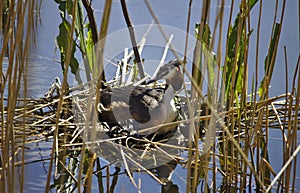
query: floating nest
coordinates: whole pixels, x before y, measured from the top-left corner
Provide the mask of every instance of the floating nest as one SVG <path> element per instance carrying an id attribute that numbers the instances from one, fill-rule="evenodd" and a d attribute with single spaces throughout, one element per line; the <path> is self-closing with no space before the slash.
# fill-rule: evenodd
<path id="1" fill-rule="evenodd" d="M 99 122 L 98 117 L 97 110 L 95 110 L 95 89 L 91 87 L 74 94 L 73 95 L 73 107 L 74 119 L 77 124 L 77 129 L 80 137 L 88 148 L 89 147 L 92 152 L 96 153 L 96 155 L 105 159 L 111 163 L 120 164 L 131 170 L 146 169 L 152 169 L 167 163 L 177 161 L 179 162 L 183 159 L 179 156 L 182 151 L 186 149 L 188 140 L 181 132 L 187 124 L 181 123 L 170 123 L 178 126 L 176 131 L 169 133 L 162 138 L 156 136 L 151 138 L 149 135 L 132 134 L 128 128 L 123 128 L 119 126 L 110 126 L 105 122 Z M 177 102 L 177 108 L 181 110 L 181 103 Z M 122 124 L 123 125 L 131 125 L 130 119 L 129 121 Z"/>
<path id="2" fill-rule="evenodd" d="M 104 122 L 98 122 L 97 115 L 94 107 L 95 89 L 89 85 L 87 89 L 83 87 L 78 87 L 70 88 L 68 94 L 63 96 L 62 111 L 57 118 L 57 111 L 60 95 L 59 91 L 60 87 L 60 83 L 57 78 L 47 93 L 41 98 L 36 99 L 30 98 L 18 98 L 13 125 L 15 133 L 15 140 L 22 147 L 25 135 L 25 144 L 40 142 L 52 139 L 57 136 L 59 148 L 80 149 L 83 144 L 93 152 L 102 157 L 111 163 L 124 166 L 128 169 L 148 169 L 157 167 L 168 162 L 186 163 L 187 159 L 186 152 L 189 139 L 188 134 L 190 122 L 188 118 L 187 101 L 185 96 L 177 96 L 177 105 L 180 112 L 180 119 L 175 123 L 170 124 L 178 124 L 178 129 L 171 137 L 164 141 L 152 141 L 142 136 L 131 135 L 125 130 L 121 128 L 111 128 Z M 240 113 L 241 109 L 237 107 L 229 111 L 219 113 L 224 119 L 228 118 L 226 114 L 234 113 L 234 116 L 243 116 L 243 121 L 239 123 L 241 128 L 245 128 L 249 127 L 249 115 L 254 115 L 252 123 L 259 122 L 262 127 L 282 128 L 286 126 L 284 120 L 287 115 L 295 118 L 298 126 L 299 124 L 299 109 L 296 108 L 295 100 L 293 96 L 285 94 L 257 103 L 259 108 L 254 112 L 250 105 L 244 108 L 242 113 Z M 197 132 L 199 139 L 205 141 L 205 132 L 211 115 L 205 115 L 204 112 L 210 112 L 206 105 L 199 103 L 199 116 L 193 117 L 199 132 Z M 240 137 L 244 135 L 245 129 L 232 131 Z M 223 133 L 221 128 L 216 128 L 215 137 L 222 136 Z M 4 113 L 1 117 L 5 121 L 2 123 L 7 124 L 6 119 L 7 108 L 5 108 Z M 260 110 L 264 112 L 262 119 L 254 116 L 258 114 Z M 217 123 L 215 127 L 221 127 Z M 3 137 L 6 133 L 1 133 Z"/>

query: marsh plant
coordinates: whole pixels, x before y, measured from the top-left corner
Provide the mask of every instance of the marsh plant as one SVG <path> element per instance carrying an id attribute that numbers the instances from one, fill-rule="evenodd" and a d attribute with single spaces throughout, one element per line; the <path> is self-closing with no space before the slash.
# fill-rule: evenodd
<path id="1" fill-rule="evenodd" d="M 94 12 L 93 1 L 83 0 L 55 0 L 60 16 L 56 41 L 59 52 L 63 80 L 56 79 L 46 95 L 40 98 L 28 98 L 27 93 L 27 80 L 30 75 L 28 58 L 30 47 L 34 46 L 36 30 L 39 26 L 39 13 L 42 1 L 21 1 L 5 0 L 0 6 L 1 45 L 0 62 L 1 136 L 0 189 L 4 192 L 25 191 L 26 165 L 33 164 L 26 159 L 27 146 L 34 143 L 51 144 L 51 154 L 44 160 L 35 160 L 31 162 L 46 162 L 47 181 L 42 188 L 45 192 L 90 192 L 95 189 L 99 192 L 114 192 L 118 187 L 118 180 L 122 174 L 129 179 L 138 192 L 143 192 L 140 180 L 134 174 L 141 173 L 149 176 L 162 186 L 162 191 L 179 192 L 178 188 L 172 182 L 171 174 L 176 167 L 182 167 L 185 187 L 181 187 L 187 192 L 267 192 L 271 191 L 296 192 L 297 157 L 300 147 L 298 142 L 300 85 L 299 78 L 299 57 L 296 64 L 289 64 L 285 47 L 285 66 L 294 65 L 294 75 L 291 83 L 286 79 L 286 85 L 291 84 L 291 90 L 283 89 L 281 95 L 269 97 L 269 90 L 276 59 L 285 11 L 286 0 L 276 1 L 275 15 L 272 24 L 272 31 L 262 66 L 259 61 L 260 33 L 263 1 L 253 0 L 242 0 L 237 15 L 233 14 L 233 3 L 231 7 L 227 25 L 224 24 L 224 1 L 220 1 L 217 10 L 217 18 L 210 18 L 211 1 L 202 1 L 201 16 L 190 33 L 190 18 L 193 1 L 188 4 L 186 32 L 161 24 L 149 0 L 144 2 L 153 20 L 152 25 L 135 26 L 131 20 L 126 1 L 119 0 L 127 27 L 114 34 L 108 34 L 112 5 L 112 0 L 106 0 L 103 6 L 101 21 L 96 20 L 101 17 Z M 146 68 L 147 62 L 151 60 L 146 53 L 153 34 L 160 43 L 155 45 L 162 50 L 160 61 L 156 61 L 157 69 L 165 60 L 167 54 L 180 61 L 185 79 L 183 88 L 176 96 L 175 101 L 180 113 L 178 121 L 169 124 L 178 124 L 178 131 L 169 142 L 155 142 L 142 139 L 133 139 L 143 144 L 143 148 L 134 148 L 124 145 L 124 136 L 107 136 L 107 124 L 99 121 L 95 109 L 100 97 L 100 91 L 106 88 L 141 84 L 154 74 Z M 282 169 L 276 172 L 269 158 L 270 150 L 269 133 L 276 129 L 281 131 Z M 256 49 L 254 56 L 248 51 L 252 32 L 256 32 Z M 254 8 L 259 10 L 258 21 L 252 21 L 251 12 Z M 262 77 L 257 76 L 260 68 L 265 69 Z M 255 64 L 249 64 L 249 57 L 255 58 Z M 125 141 L 132 140 L 134 136 L 125 136 Z M 254 73 L 249 75 L 249 68 L 255 68 Z M 68 82 L 68 77 L 74 77 L 75 82 Z M 177 39 L 185 40 L 183 44 L 178 44 Z M 115 44 L 120 39 L 128 43 L 123 45 L 121 41 Z M 257 23 L 253 29 L 249 23 Z M 156 83 L 161 86 L 165 83 Z"/>

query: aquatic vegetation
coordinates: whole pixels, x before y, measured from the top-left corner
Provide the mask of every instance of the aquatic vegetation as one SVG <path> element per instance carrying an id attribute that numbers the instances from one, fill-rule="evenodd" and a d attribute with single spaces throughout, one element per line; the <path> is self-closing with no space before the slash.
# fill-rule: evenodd
<path id="1" fill-rule="evenodd" d="M 117 56 L 107 59 L 104 54 L 107 45 L 111 47 L 108 31 L 113 3 L 109 0 L 105 0 L 99 29 L 92 1 L 82 0 L 56 0 L 61 20 L 57 25 L 58 33 L 56 40 L 60 55 L 60 60 L 63 76 L 63 80 L 55 79 L 48 92 L 41 98 L 31 98 L 26 95 L 27 81 L 30 76 L 27 57 L 38 25 L 39 8 L 43 2 L 27 1 L 7 1 L 0 5 L 1 40 L 0 69 L 0 117 L 1 121 L 0 186 L 3 192 L 12 192 L 11 187 L 19 187 L 20 192 L 24 192 L 26 171 L 26 166 L 38 162 L 45 162 L 46 183 L 41 185 L 42 191 L 73 192 L 90 192 L 95 188 L 100 192 L 113 192 L 124 188 L 120 177 L 124 176 L 137 191 L 143 192 L 140 174 L 156 181 L 162 187 L 161 191 L 179 192 L 179 188 L 172 180 L 172 173 L 179 170 L 181 183 L 180 190 L 188 192 L 229 192 L 252 191 L 267 192 L 271 190 L 290 192 L 297 191 L 297 156 L 300 150 L 298 133 L 299 129 L 299 101 L 300 97 L 299 58 L 294 65 L 287 61 L 287 52 L 285 47 L 285 67 L 294 66 L 293 81 L 283 80 L 291 89 L 282 90 L 282 94 L 277 96 L 269 96 L 269 90 L 276 61 L 282 29 L 286 1 L 276 1 L 275 14 L 268 43 L 268 49 L 263 53 L 259 53 L 262 11 L 262 1 L 255 0 L 241 1 L 235 16 L 232 3 L 227 25 L 225 25 L 224 0 L 216 7 L 217 18 L 211 18 L 211 1 L 202 1 L 201 18 L 194 28 L 194 44 L 192 57 L 188 57 L 190 20 L 191 8 L 194 2 L 190 1 L 187 17 L 187 29 L 184 34 L 185 44 L 183 50 L 175 50 L 172 33 L 170 37 L 165 27 L 160 22 L 150 2 L 145 0 L 146 7 L 154 21 L 141 37 L 130 17 L 131 13 L 126 1 L 121 0 L 120 4 L 127 27 L 131 48 L 124 48 Z M 157 28 L 164 41 L 161 63 L 163 64 L 169 49 L 173 58 L 179 61 L 185 77 L 183 87 L 176 95 L 173 101 L 175 110 L 179 112 L 176 120 L 148 128 L 143 128 L 146 133 L 161 127 L 177 127 L 176 131 L 166 138 L 159 140 L 133 132 L 126 128 L 99 120 L 97 112 L 102 89 L 141 85 L 150 88 L 166 89 L 166 84 L 158 82 L 145 84 L 151 75 L 146 69 L 146 64 L 150 59 L 144 56 L 146 41 L 152 28 Z M 271 149 L 272 143 L 270 133 L 274 131 L 279 131 L 281 155 L 281 170 L 275 169 Z M 47 144 L 47 154 L 42 160 L 30 156 L 35 144 Z M 256 33 L 255 55 L 249 51 L 253 33 Z M 107 61 L 114 64 L 116 71 L 110 80 L 111 70 L 104 67 Z M 257 25 L 250 15 L 255 8 L 259 15 Z M 68 81 L 68 76 L 73 76 L 79 85 L 72 85 Z M 259 55 L 264 55 L 263 66 L 259 64 Z M 258 77 L 260 67 L 265 68 L 262 77 Z M 255 58 L 255 64 L 249 64 L 249 58 Z M 250 76 L 249 68 L 256 68 Z M 161 68 L 159 64 L 154 74 Z"/>

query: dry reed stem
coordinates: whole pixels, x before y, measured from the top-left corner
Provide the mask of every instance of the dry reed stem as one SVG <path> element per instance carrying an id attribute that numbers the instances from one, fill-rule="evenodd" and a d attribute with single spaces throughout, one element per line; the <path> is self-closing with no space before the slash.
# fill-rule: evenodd
<path id="1" fill-rule="evenodd" d="M 257 161 L 251 156 L 251 162 L 247 155 L 251 154 L 255 151 L 259 154 L 260 148 L 258 139 L 262 137 L 267 141 L 269 137 L 267 132 L 260 128 L 279 127 L 283 134 L 283 144 L 284 146 L 283 157 L 286 162 L 282 169 L 275 177 L 265 191 L 269 190 L 278 182 L 284 190 L 289 190 L 290 181 L 289 177 L 293 172 L 293 179 L 295 184 L 296 168 L 296 156 L 299 151 L 299 146 L 297 146 L 297 135 L 299 123 L 299 69 L 299 58 L 294 75 L 293 87 L 294 89 L 291 94 L 287 93 L 279 96 L 258 101 L 254 96 L 254 102 L 247 104 L 245 109 L 242 110 L 238 107 L 233 107 L 235 104 L 231 98 L 232 107 L 230 110 L 217 113 L 213 111 L 213 115 L 203 116 L 198 116 L 176 122 L 169 124 L 185 124 L 189 123 L 193 124 L 201 120 L 211 120 L 213 116 L 220 120 L 226 115 L 234 122 L 226 126 L 222 121 L 221 125 L 227 136 L 222 139 L 218 139 L 218 143 L 224 142 L 233 144 L 238 151 L 238 155 L 233 153 L 231 155 L 223 154 L 218 154 L 214 151 L 209 153 L 213 160 L 213 168 L 205 166 L 207 176 L 208 170 L 212 170 L 214 175 L 218 170 L 223 176 L 228 176 L 235 181 L 233 186 L 237 187 L 238 175 L 242 175 L 246 183 L 247 173 L 241 173 L 250 169 L 250 182 L 253 175 L 256 178 L 258 186 L 263 187 L 265 184 L 261 181 L 264 177 L 263 170 L 259 167 L 254 169 L 254 165 L 259 166 L 265 165 L 275 176 L 271 163 L 264 158 L 256 157 Z M 66 126 L 73 129 L 72 116 L 65 119 L 59 119 L 59 114 L 65 103 L 63 101 L 75 95 L 64 96 L 62 91 L 60 98 L 63 100 L 57 99 L 50 99 L 50 102 L 24 98 L 19 98 L 15 95 L 10 95 L 8 99 L 10 104 L 15 102 L 15 106 L 4 108 L 4 97 L 1 98 L 1 117 L 2 123 L 1 138 L 1 149 L 4 162 L 2 167 L 8 169 L 7 173 L 2 169 L 0 179 L 5 175 L 9 176 L 7 184 L 0 184 L 0 188 L 6 190 L 7 185 L 15 184 L 13 177 L 14 167 L 21 164 L 23 168 L 25 164 L 24 155 L 24 149 L 26 144 L 44 140 L 46 139 L 45 133 L 47 128 L 52 128 L 51 132 L 55 132 L 54 137 L 54 141 L 67 134 L 58 133 L 58 126 Z M 195 166 L 196 170 L 193 175 L 195 180 L 198 176 L 197 166 L 202 163 L 198 160 L 200 152 L 198 148 L 184 147 L 155 142 L 150 143 L 171 159 L 179 159 L 186 164 L 189 158 L 190 160 L 189 166 Z M 85 144 L 79 143 L 75 143 L 81 132 L 78 128 L 70 134 L 71 138 L 71 142 L 60 147 L 53 143 L 57 149 L 55 150 L 57 154 L 63 151 L 66 146 L 76 150 L 79 144 L 81 147 L 82 153 L 77 184 L 79 191 L 81 186 L 81 179 L 83 164 Z M 7 82 L 10 89 L 18 90 L 20 85 L 21 76 L 18 76 L 19 68 L 18 64 L 11 63 L 5 75 L 5 79 L 1 79 L 1 92 Z M 165 152 L 159 147 L 168 147 L 180 150 L 187 150 L 197 156 L 185 158 Z M 187 71 L 186 74 L 190 80 L 194 89 L 201 95 L 203 95 L 201 89 Z M 215 34 L 217 24 L 220 23 L 220 31 L 222 31 L 222 13 L 223 7 L 220 8 L 220 16 L 215 20 L 214 33 Z M 11 43 L 9 38 L 13 38 L 12 32 L 7 31 L 3 42 L 14 44 L 14 39 Z M 254 94 L 257 90 L 258 75 L 258 56 L 256 56 L 256 76 Z M 86 184 L 91 188 L 91 176 L 92 166 L 90 165 L 89 175 L 86 176 Z M 225 171 L 216 163 L 221 157 L 225 158 Z M 258 54 L 259 48 L 260 18 L 259 16 L 257 35 L 258 33 L 256 50 Z M 128 154 L 123 152 L 122 156 L 124 162 L 130 161 L 135 162 Z M 50 109 L 46 117 L 37 113 L 37 112 L 46 108 Z M 245 134 L 249 147 L 241 148 L 240 143 L 244 141 Z M 22 162 L 16 162 L 15 157 L 22 150 Z M 17 106 L 17 101 L 25 101 L 24 106 Z M 95 142 L 113 141 L 121 138 L 113 138 L 108 140 L 96 141 Z M 18 139 L 21 139 L 22 149 L 16 148 L 19 143 Z M 13 53 L 16 48 L 10 45 L 9 52 Z M 219 37 L 218 52 L 221 52 L 221 41 Z M 39 129 L 44 123 L 48 123 L 46 129 Z M 216 191 L 215 174 L 212 186 Z M 245 114 L 245 118 L 239 118 L 240 111 Z M 134 184 L 139 191 L 140 185 L 140 181 Z M 151 175 L 154 174 L 141 166 L 140 168 L 144 170 Z M 245 183 L 239 187 L 241 191 L 247 185 Z M 40 139 L 25 139 L 25 137 L 37 137 Z M 4 57 L 4 50 L 1 51 L 0 59 Z M 252 115 L 251 121 L 246 120 L 248 115 Z M 11 146 L 13 151 L 10 155 L 7 154 Z M 239 162 L 243 162 L 244 169 L 240 168 Z M 262 131 L 259 135 L 254 132 L 253 128 L 257 131 Z M 192 175 L 190 172 L 187 179 L 189 187 L 189 179 Z M 212 108 L 214 103 L 208 103 L 208 107 Z M 197 187 L 196 181 L 192 184 L 193 188 Z M 109 176 L 106 183 L 109 190 Z M 262 1 L 260 1 L 260 16 L 261 14 Z M 85 90 L 80 93 L 88 93 L 89 90 Z M 53 114 L 53 110 L 57 110 L 58 114 Z M 145 129 L 144 131 L 154 129 L 156 127 Z M 13 140 L 9 141 L 10 136 L 14 136 Z M 218 56 L 218 64 L 220 64 L 220 56 Z M 189 115 L 193 114 L 192 110 L 189 110 Z M 232 15 L 232 8 L 230 14 L 230 22 Z M 248 25 L 250 25 L 250 18 L 248 17 Z M 230 167 L 228 160 L 233 163 Z M 86 116 L 83 120 L 90 120 Z M 107 174 L 109 174 L 109 167 L 107 167 Z M 281 23 L 283 16 L 284 8 L 282 12 Z M 156 18 L 152 9 L 153 18 Z M 298 75 L 298 84 L 295 80 Z M 238 132 L 234 134 L 237 126 Z M 196 141 L 201 139 L 196 136 Z M 55 158 L 51 157 L 50 163 Z M 12 18 L 17 17 L 13 13 Z M 21 21 L 20 26 L 25 25 Z M 187 105 L 189 105 L 189 99 L 187 99 Z M 239 123 L 235 125 L 235 121 L 239 121 Z M 46 137 L 52 139 L 52 135 Z M 54 155 L 54 147 L 51 155 Z M 295 162 L 292 169 L 292 161 Z M 1 66 L 0 75 L 2 74 L 2 68 Z M 248 91 L 245 86 L 244 92 Z M 274 23 L 276 18 L 276 13 L 274 17 Z M 287 67 L 287 56 L 285 55 Z M 186 91 L 184 97 L 188 96 Z M 255 128 L 255 124 L 260 126 Z M 120 147 L 122 152 L 124 147 Z M 293 152 L 288 152 L 290 148 Z M 190 186 L 186 191 L 190 191 Z M 36 105 L 38 102 L 43 104 Z M 24 66 L 20 68 L 27 69 Z M 10 131 L 13 127 L 13 133 Z M 60 164 L 64 163 L 59 160 Z M 156 19 L 156 23 L 160 23 Z M 0 96 L 4 96 L 2 92 Z M 79 103 L 75 104 L 79 107 Z M 172 50 L 172 44 L 170 46 Z"/>

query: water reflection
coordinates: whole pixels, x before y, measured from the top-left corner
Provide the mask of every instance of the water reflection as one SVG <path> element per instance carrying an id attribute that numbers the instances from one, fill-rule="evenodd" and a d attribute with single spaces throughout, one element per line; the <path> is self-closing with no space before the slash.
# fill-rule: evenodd
<path id="1" fill-rule="evenodd" d="M 162 184 L 161 187 L 161 192 L 164 193 L 175 193 L 179 192 L 179 190 L 178 185 L 174 184 L 172 180 L 172 176 L 175 169 L 177 165 L 177 163 L 175 162 L 170 162 L 157 168 L 156 169 L 157 173 L 157 177 L 162 181 L 166 183 L 164 184 Z"/>
<path id="2" fill-rule="evenodd" d="M 171 181 L 172 182 L 167 182 L 166 185 L 162 185 L 161 189 L 161 193 L 178 193 L 179 191 L 179 190 L 178 186 Z"/>
<path id="3" fill-rule="evenodd" d="M 163 180 L 164 182 L 165 183 L 161 184 L 161 193 L 177 193 L 179 192 L 179 188 L 177 184 L 174 184 L 173 180 L 172 182 L 172 174 L 177 164 L 175 163 L 169 163 L 159 167 L 152 170 L 162 182 Z M 115 171 L 112 175 L 113 179 L 111 180 L 111 184 L 109 188 L 109 192 L 114 192 L 117 184 L 118 183 L 119 175 L 122 175 L 121 168 L 117 167 L 115 167 Z"/>
<path id="4" fill-rule="evenodd" d="M 78 185 L 77 187 L 78 181 L 75 175 L 78 173 L 80 158 L 78 155 L 79 152 L 69 152 L 64 156 L 68 156 L 69 158 L 62 156 L 56 161 L 56 171 L 55 176 L 51 183 L 51 189 L 56 192 L 70 192 L 79 190 Z M 139 175 L 139 172 L 126 171 L 124 167 L 120 167 L 111 165 L 110 164 L 102 166 L 100 163 L 102 159 L 98 157 L 95 161 L 95 169 L 97 169 L 93 174 L 93 182 L 92 189 L 98 192 L 120 192 L 120 185 L 122 188 L 122 181 L 124 181 L 124 173 L 128 178 L 129 172 L 132 176 Z M 179 192 L 179 187 L 172 179 L 172 175 L 177 164 L 175 162 L 171 162 L 160 167 L 151 169 L 151 172 L 162 181 L 160 192 L 165 193 L 174 193 Z M 83 186 L 79 189 L 82 189 L 84 193 L 88 185 L 88 177 L 87 179 L 88 165 L 89 163 L 85 162 L 83 166 L 82 177 L 82 181 L 79 183 Z M 31 188 L 29 190 L 33 190 L 42 189 L 42 185 L 37 186 L 32 184 Z M 142 192 L 146 192 L 147 189 L 142 188 Z M 87 153 L 86 157 L 92 155 Z M 66 163 L 65 167 L 62 166 Z M 148 175 L 144 174 L 140 173 L 143 175 Z M 152 192 L 151 190 L 148 192 Z"/>
<path id="5" fill-rule="evenodd" d="M 57 58 L 57 53 L 53 54 L 55 49 L 54 40 L 57 34 L 57 22 L 56 21 L 59 16 L 58 10 L 55 3 L 51 1 L 43 1 L 43 5 L 44 9 L 42 13 L 42 20 L 43 24 L 39 31 L 37 39 L 37 46 L 33 51 L 31 63 L 29 67 L 31 74 L 29 78 L 29 96 L 38 96 L 48 90 L 50 84 L 54 79 L 54 77 L 61 75 L 60 64 L 53 61 Z M 181 16 L 185 13 L 186 3 L 183 1 L 155 1 L 154 6 L 157 10 L 162 22 L 169 25 L 175 26 L 184 30 L 186 19 Z M 281 40 L 287 40 L 287 48 L 289 51 L 290 62 L 296 61 L 299 54 L 299 46 L 297 42 L 297 33 L 289 33 L 295 30 L 294 19 L 298 7 L 296 1 L 287 1 L 287 11 Z M 170 173 L 174 170 L 179 170 L 172 164 L 167 166 L 162 166 L 153 170 L 157 170 L 157 177 L 168 180 L 165 185 L 161 185 L 161 192 L 179 192 L 180 185 L 173 183 Z M 273 17 L 273 2 L 267 2 L 263 4 L 263 14 L 262 36 L 261 53 L 265 52 L 270 30 L 270 21 L 269 17 Z M 279 65 L 275 65 L 274 77 L 271 91 L 271 95 L 275 95 L 282 91 L 285 86 L 282 77 L 283 51 L 284 50 L 280 49 L 277 61 Z M 278 137 L 281 133 L 277 130 L 270 134 L 274 139 L 269 141 L 271 146 L 270 153 L 270 158 L 273 160 L 276 170 L 281 167 L 281 159 L 282 149 L 278 148 Z M 145 16 L 143 5 L 135 1 L 130 2 L 135 9 L 132 16 L 134 19 L 135 24 L 139 24 L 150 23 L 152 19 Z M 31 171 L 36 171 L 41 165 L 30 165 L 27 169 L 29 178 L 25 178 L 31 181 L 29 189 L 33 187 L 32 184 L 41 185 L 41 179 L 46 179 L 45 173 L 38 175 L 43 177 L 36 178 L 36 173 Z M 118 21 L 117 23 L 111 22 L 110 28 L 111 32 L 124 27 L 122 23 L 123 19 L 118 8 L 118 3 L 115 3 L 112 21 Z M 65 177 L 56 177 L 52 188 L 56 187 L 56 183 L 67 182 L 67 186 L 74 183 L 72 176 L 68 174 L 59 164 L 58 167 L 62 172 L 57 174 Z M 75 170 L 78 166 L 80 159 L 70 152 L 64 156 L 71 156 L 61 160 Z M 117 177 L 123 174 L 120 169 L 116 168 L 112 178 L 111 190 L 117 190 L 117 181 L 121 179 Z M 106 180 L 101 177 L 96 175 L 99 184 L 105 184 Z M 195 1 L 193 9 L 201 10 L 199 1 Z M 193 22 L 198 22 L 199 18 L 198 13 L 192 15 Z M 294 64 L 287 66 L 291 69 L 290 72 L 294 69 Z M 99 190 L 104 189 L 104 185 L 99 185 Z M 248 64 L 254 64 L 251 57 Z M 249 74 L 253 74 L 254 68 L 251 68 Z M 259 60 L 263 61 L 264 54 L 262 54 Z M 257 9 L 253 11 L 253 15 L 257 15 Z M 252 37 L 254 40 L 256 35 L 254 31 Z M 263 67 L 261 66 L 259 73 L 262 73 Z M 185 181 L 180 184 L 185 187 Z M 252 45 L 249 50 L 254 50 Z M 284 41 L 279 44 L 286 44 Z M 101 10 L 100 5 L 97 9 Z M 169 11 L 165 8 L 167 8 L 173 11 Z M 44 188 L 39 187 L 41 191 Z M 238 9 L 238 5 L 234 6 Z M 52 145 L 47 143 L 49 147 Z M 150 181 L 149 185 L 153 185 Z M 69 189 L 74 190 L 74 187 Z"/>

